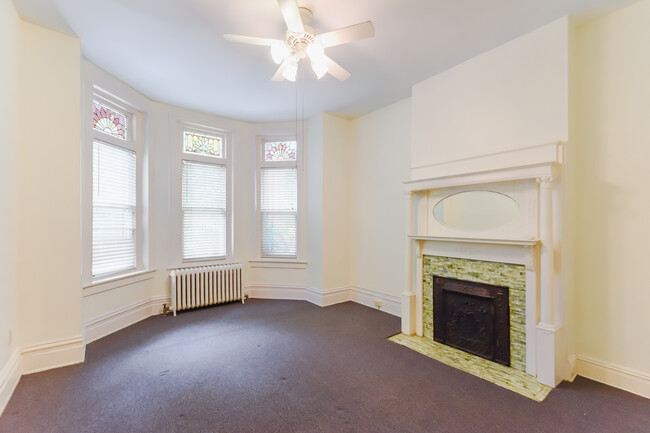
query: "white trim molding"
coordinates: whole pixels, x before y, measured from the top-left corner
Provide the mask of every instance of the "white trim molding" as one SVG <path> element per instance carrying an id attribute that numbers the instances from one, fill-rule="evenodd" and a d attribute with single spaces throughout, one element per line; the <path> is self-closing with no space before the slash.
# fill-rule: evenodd
<path id="1" fill-rule="evenodd" d="M 153 274 L 158 270 L 154 269 L 149 269 L 145 270 L 142 270 L 101 280 L 94 281 L 93 283 L 83 288 L 83 297 L 87 297 L 99 293 L 115 289 L 147 280 L 152 279 L 154 275 Z"/>
<path id="2" fill-rule="evenodd" d="M 106 314 L 84 322 L 84 343 L 88 344 L 147 318 L 162 312 L 163 304 L 171 305 L 169 296 L 164 295 L 146 299 L 136 303 L 113 311 Z"/>
<path id="3" fill-rule="evenodd" d="M 647 398 L 650 398 L 650 375 L 637 371 L 601 361 L 581 355 L 576 355 L 576 374 L 582 376 Z"/>
<path id="4" fill-rule="evenodd" d="M 0 371 L 0 415 L 2 414 L 14 391 L 21 377 L 20 362 L 20 351 L 16 348 L 12 353 L 4 366 Z"/>
<path id="5" fill-rule="evenodd" d="M 84 362 L 85 354 L 85 345 L 82 336 L 78 336 L 70 338 L 51 341 L 22 348 L 21 353 L 21 366 L 22 374 L 29 374 L 80 363 Z"/>
<path id="6" fill-rule="evenodd" d="M 550 174 L 547 168 L 564 163 L 564 142 L 554 142 L 550 143 L 499 152 L 411 168 L 411 181 L 404 182 L 406 191 L 412 191 L 480 183 L 495 182 L 539 177 Z"/>
<path id="7" fill-rule="evenodd" d="M 324 307 L 344 302 L 351 301 L 400 317 L 401 313 L 401 301 L 400 297 L 382 293 L 359 287 L 350 286 L 328 289 L 322 291 L 313 287 L 298 285 L 278 285 L 255 283 L 249 283 L 244 286 L 245 294 L 251 298 L 266 299 L 291 300 L 304 300 L 319 306 Z M 379 301 L 380 307 L 375 303 Z"/>

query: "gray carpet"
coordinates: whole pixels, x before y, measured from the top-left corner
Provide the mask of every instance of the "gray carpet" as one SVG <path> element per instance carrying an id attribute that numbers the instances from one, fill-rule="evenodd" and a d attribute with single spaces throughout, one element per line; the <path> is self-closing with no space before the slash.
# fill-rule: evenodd
<path id="1" fill-rule="evenodd" d="M 325 308 L 299 301 L 250 300 L 245 306 L 237 303 L 179 314 L 176 318 L 156 316 L 88 345 L 86 363 L 23 377 L 0 420 L 0 432 L 94 432 L 510 432 L 650 432 L 650 400 L 582 378 L 560 385 L 540 404 L 385 340 L 400 330 L 399 318 L 349 302 Z"/>

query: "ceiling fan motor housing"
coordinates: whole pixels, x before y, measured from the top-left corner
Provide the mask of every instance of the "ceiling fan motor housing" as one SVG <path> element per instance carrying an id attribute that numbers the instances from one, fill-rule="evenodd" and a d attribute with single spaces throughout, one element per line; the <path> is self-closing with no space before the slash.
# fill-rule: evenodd
<path id="1" fill-rule="evenodd" d="M 303 58 L 307 55 L 305 51 L 308 46 L 314 43 L 315 39 L 313 29 L 309 26 L 304 26 L 305 31 L 300 33 L 294 32 L 287 30 L 286 37 L 286 42 L 287 46 L 291 49 L 292 53 L 297 55 L 299 58 Z"/>

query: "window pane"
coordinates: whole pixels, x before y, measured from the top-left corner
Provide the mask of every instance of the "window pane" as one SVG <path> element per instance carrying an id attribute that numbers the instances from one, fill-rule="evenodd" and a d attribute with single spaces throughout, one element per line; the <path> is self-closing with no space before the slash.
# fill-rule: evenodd
<path id="1" fill-rule="evenodd" d="M 262 256 L 276 256 L 295 257 L 297 253 L 297 247 L 296 235 L 297 231 L 296 222 L 296 212 L 289 213 L 262 212 Z"/>
<path id="2" fill-rule="evenodd" d="M 187 161 L 183 161 L 182 179 L 183 235 L 183 258 L 188 259 L 226 257 L 226 168 L 222 165 L 204 164 Z"/>
<path id="3" fill-rule="evenodd" d="M 92 270 L 93 276 L 102 275 L 136 268 L 136 156 L 134 152 L 99 142 L 95 142 L 93 148 L 93 217 L 92 252 Z"/>
<path id="4" fill-rule="evenodd" d="M 264 142 L 264 161 L 296 161 L 296 141 L 285 141 L 281 142 L 277 141 L 278 142 Z"/>
<path id="5" fill-rule="evenodd" d="M 93 101 L 93 127 L 94 129 L 126 141 L 127 123 L 126 115 L 105 106 L 96 101 Z"/>
<path id="6" fill-rule="evenodd" d="M 297 253 L 297 170 L 293 168 L 267 168 L 261 170 L 261 232 L 262 255 L 267 257 L 272 256 L 295 257 Z"/>
<path id="7" fill-rule="evenodd" d="M 285 210 L 297 211 L 297 170 L 294 168 L 285 168 L 281 169 L 273 168 L 266 168 L 261 170 L 261 211 L 276 210 Z"/>
<path id="8" fill-rule="evenodd" d="M 219 137 L 210 136 L 184 131 L 184 150 L 185 152 L 218 157 L 222 157 L 223 139 Z"/>

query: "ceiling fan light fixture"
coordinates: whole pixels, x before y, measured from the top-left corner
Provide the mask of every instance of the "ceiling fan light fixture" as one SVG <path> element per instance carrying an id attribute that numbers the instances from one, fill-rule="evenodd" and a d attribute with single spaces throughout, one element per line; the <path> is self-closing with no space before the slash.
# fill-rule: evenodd
<path id="1" fill-rule="evenodd" d="M 280 43 L 271 45 L 271 54 L 273 61 L 277 64 L 281 64 L 291 53 L 289 47 L 285 44 L 278 44 Z"/>
<path id="2" fill-rule="evenodd" d="M 292 58 L 287 66 L 282 73 L 282 74 L 286 80 L 293 82 L 296 80 L 298 65 L 296 58 Z"/>
<path id="3" fill-rule="evenodd" d="M 322 78 L 328 71 L 327 57 L 325 55 L 323 46 L 317 43 L 311 43 L 306 49 L 306 53 L 310 60 L 312 68 L 318 79 Z"/>

